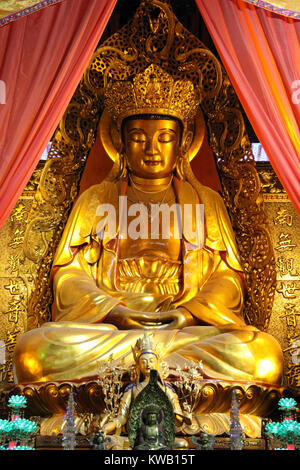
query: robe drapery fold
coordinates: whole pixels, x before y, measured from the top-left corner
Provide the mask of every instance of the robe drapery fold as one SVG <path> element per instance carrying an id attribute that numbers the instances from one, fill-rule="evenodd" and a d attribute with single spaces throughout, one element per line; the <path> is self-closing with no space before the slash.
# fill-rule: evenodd
<path id="1" fill-rule="evenodd" d="M 197 4 L 241 103 L 259 140 L 264 148 L 273 168 L 296 209 L 300 214 L 300 131 L 299 127 L 300 119 L 300 20 L 280 15 L 241 0 L 196 0 Z"/>
<path id="2" fill-rule="evenodd" d="M 0 228 L 12 210 L 26 185 L 57 126 L 86 68 L 116 4 L 116 0 L 88 0 L 65 0 L 54 4 L 50 1 L 49 6 L 4 25 L 0 29 L 0 200 Z"/>

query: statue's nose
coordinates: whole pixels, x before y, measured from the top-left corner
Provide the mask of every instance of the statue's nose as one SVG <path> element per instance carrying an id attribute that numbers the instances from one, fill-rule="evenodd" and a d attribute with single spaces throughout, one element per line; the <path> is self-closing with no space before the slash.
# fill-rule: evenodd
<path id="1" fill-rule="evenodd" d="M 154 155 L 156 151 L 156 147 L 154 138 L 152 137 L 148 137 L 146 141 L 146 146 L 145 153 L 148 155 Z"/>

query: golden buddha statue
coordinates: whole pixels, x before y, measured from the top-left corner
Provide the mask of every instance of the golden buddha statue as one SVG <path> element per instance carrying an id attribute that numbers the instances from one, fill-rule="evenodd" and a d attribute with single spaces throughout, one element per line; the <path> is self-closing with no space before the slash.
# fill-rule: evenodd
<path id="1" fill-rule="evenodd" d="M 26 332 L 17 343 L 15 354 L 15 369 L 19 383 L 27 383 L 81 379 L 86 380 L 97 375 L 97 362 L 106 361 L 111 354 L 129 365 L 133 362 L 132 347 L 146 330 L 154 335 L 170 368 L 183 364 L 186 358 L 203 363 L 204 376 L 208 378 L 281 385 L 283 361 L 281 348 L 273 337 L 244 322 L 243 305 L 246 289 L 234 235 L 226 209 L 219 194 L 195 180 L 190 169 L 190 160 L 201 143 L 202 128 L 199 116 L 199 90 L 188 79 L 176 80 L 160 66 L 152 64 L 131 80 L 109 81 L 105 91 L 105 109 L 101 126 L 104 146 L 116 161 L 111 175 L 100 184 L 92 186 L 79 197 L 70 215 L 54 260 L 52 274 L 54 298 L 53 322 L 44 324 L 41 328 Z M 173 214 L 166 229 L 158 216 L 161 208 Z M 203 218 L 199 212 L 199 207 L 204 209 Z"/>

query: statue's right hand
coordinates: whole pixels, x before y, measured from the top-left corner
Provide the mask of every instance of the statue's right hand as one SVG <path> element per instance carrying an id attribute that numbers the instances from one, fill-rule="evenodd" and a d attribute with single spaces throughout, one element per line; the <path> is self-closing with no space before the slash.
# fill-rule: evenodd
<path id="1" fill-rule="evenodd" d="M 161 320 L 161 314 L 158 312 L 147 312 L 134 310 L 122 305 L 118 305 L 112 309 L 105 319 L 105 323 L 110 323 L 116 326 L 119 330 L 136 329 L 145 329 L 149 328 L 154 329 L 161 329 L 166 327 L 166 324 L 163 324 Z M 169 322 L 168 318 L 167 325 Z"/>
<path id="2" fill-rule="evenodd" d="M 117 434 L 119 430 L 121 430 L 122 425 L 119 419 L 117 418 L 114 419 L 106 423 L 103 427 L 103 432 L 106 434 L 112 434 L 115 430 Z"/>

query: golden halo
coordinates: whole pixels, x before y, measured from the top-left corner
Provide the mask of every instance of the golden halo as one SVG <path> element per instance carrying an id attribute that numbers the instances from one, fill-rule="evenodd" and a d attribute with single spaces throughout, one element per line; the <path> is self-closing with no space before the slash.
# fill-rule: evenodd
<path id="1" fill-rule="evenodd" d="M 119 153 L 114 144 L 112 139 L 111 134 L 112 119 L 108 112 L 104 109 L 100 121 L 99 129 L 101 141 L 104 148 L 110 158 L 114 162 L 118 159 Z M 195 128 L 193 140 L 189 150 L 188 151 L 188 157 L 190 161 L 196 156 L 202 145 L 205 133 L 205 122 L 203 114 L 201 108 L 199 108 L 195 120 Z"/>

